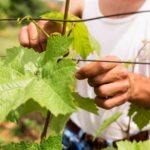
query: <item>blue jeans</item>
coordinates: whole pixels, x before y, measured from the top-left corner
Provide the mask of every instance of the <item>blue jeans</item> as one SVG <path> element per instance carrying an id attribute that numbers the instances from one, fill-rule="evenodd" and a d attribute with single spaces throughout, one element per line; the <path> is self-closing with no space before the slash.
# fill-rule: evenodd
<path id="1" fill-rule="evenodd" d="M 63 136 L 63 141 L 62 139 L 63 146 L 63 150 L 92 150 L 92 148 L 90 144 L 85 141 L 84 142 L 83 135 L 84 137 L 84 132 L 82 132 L 82 129 L 78 135 L 74 133 L 71 129 L 67 128 L 65 128 Z"/>

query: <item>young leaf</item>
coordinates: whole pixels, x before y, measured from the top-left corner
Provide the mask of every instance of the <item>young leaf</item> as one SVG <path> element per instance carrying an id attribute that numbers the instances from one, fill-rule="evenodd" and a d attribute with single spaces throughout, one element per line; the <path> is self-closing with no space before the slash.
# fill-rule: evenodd
<path id="1" fill-rule="evenodd" d="M 117 112 L 110 117 L 105 120 L 104 121 L 101 125 L 99 129 L 97 131 L 94 136 L 94 141 L 107 127 L 118 119 L 122 114 L 121 112 Z"/>
<path id="2" fill-rule="evenodd" d="M 44 65 L 47 61 L 54 59 L 52 58 L 59 58 L 66 54 L 68 52 L 70 44 L 72 43 L 72 38 L 69 38 L 65 36 L 55 35 L 51 35 L 48 40 L 46 50 L 43 61 Z"/>
<path id="3" fill-rule="evenodd" d="M 78 93 L 72 93 L 73 96 L 75 100 L 75 102 L 79 108 L 80 108 L 87 111 L 92 113 L 98 115 L 98 108 L 97 108 L 95 103 L 93 99 L 81 97 Z"/>
<path id="4" fill-rule="evenodd" d="M 83 58 L 85 59 L 88 55 L 94 51 L 95 45 L 94 47 L 92 42 L 91 44 L 91 38 L 89 34 L 88 30 L 86 26 L 83 22 L 77 23 L 67 23 L 67 30 L 66 35 L 70 35 L 68 36 L 73 38 L 72 48 L 78 53 L 76 54 L 78 54 Z M 47 13 L 41 16 L 41 18 L 45 18 L 58 19 L 64 19 L 64 17 L 63 13 L 59 12 L 49 12 L 51 13 Z M 75 20 L 79 20 L 81 19 L 77 17 L 72 15 L 69 15 L 67 19 L 72 20 L 72 19 Z M 61 23 L 59 22 L 59 24 L 63 24 Z M 58 23 L 57 20 L 56 23 Z M 99 50 L 100 52 L 100 49 Z"/>
<path id="5" fill-rule="evenodd" d="M 149 124 L 150 120 L 150 110 L 143 107 L 139 105 L 133 104 L 131 104 L 130 107 L 128 115 L 132 117 L 132 119 L 138 127 L 140 129 L 144 128 L 145 126 Z"/>
<path id="6" fill-rule="evenodd" d="M 85 58 L 94 51 L 93 46 L 91 42 L 90 36 L 88 30 L 86 26 L 83 22 L 79 22 L 81 23 L 75 23 L 71 33 L 70 36 L 71 37 L 73 37 L 72 49 L 73 48 L 83 59 L 87 59 Z M 79 18 L 74 16 L 71 18 L 74 19 L 79 20 Z"/>

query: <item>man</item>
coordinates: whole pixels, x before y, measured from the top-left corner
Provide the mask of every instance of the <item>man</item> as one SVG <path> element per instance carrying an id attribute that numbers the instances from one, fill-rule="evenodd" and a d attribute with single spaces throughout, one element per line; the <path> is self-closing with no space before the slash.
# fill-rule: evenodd
<path id="1" fill-rule="evenodd" d="M 79 79 L 77 89 L 82 96 L 95 97 L 96 104 L 101 107 L 100 111 L 100 116 L 96 116 L 82 110 L 79 112 L 72 115 L 71 119 L 85 132 L 91 135 L 93 135 L 103 121 L 117 111 L 120 111 L 124 113 L 122 117 L 116 122 L 111 125 L 101 136 L 102 138 L 115 141 L 116 140 L 126 138 L 126 131 L 128 127 L 129 119 L 127 116 L 129 102 L 136 103 L 147 107 L 150 106 L 150 70 L 149 66 L 139 65 L 132 66 L 132 71 L 127 70 L 124 65 L 113 63 L 103 63 L 95 62 L 84 65 L 80 70 L 76 72 L 76 78 Z M 148 42 L 150 39 L 150 14 L 142 14 L 138 15 L 122 16 L 88 22 L 86 24 L 92 35 L 100 42 L 102 49 L 102 60 L 111 60 L 115 61 L 122 60 L 135 60 L 142 61 L 146 59 L 147 62 L 150 58 L 150 54 L 148 52 L 150 49 Z M 102 0 L 71 0 L 70 5 L 70 13 L 85 18 L 97 17 L 98 16 L 137 11 L 150 9 L 150 0 Z M 32 23 L 28 26 L 23 27 L 19 35 L 20 42 L 23 46 L 32 47 L 39 51 L 46 46 L 43 41 L 46 41 L 44 35 L 40 34 Z M 52 23 L 43 22 L 39 22 L 40 25 L 46 29 L 48 27 L 49 34 L 50 33 L 57 30 Z M 130 134 L 136 135 L 139 131 L 134 123 L 131 123 L 131 129 Z M 93 59 L 96 57 L 92 55 L 88 57 Z M 143 49 L 140 48 L 145 44 Z M 149 126 L 144 130 L 149 129 Z M 112 110 L 105 110 L 110 109 Z"/>

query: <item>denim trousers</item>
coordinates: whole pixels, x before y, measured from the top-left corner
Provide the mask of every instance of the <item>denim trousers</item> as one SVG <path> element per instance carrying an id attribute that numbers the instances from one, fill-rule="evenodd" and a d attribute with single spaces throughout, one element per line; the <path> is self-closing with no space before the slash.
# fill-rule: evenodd
<path id="1" fill-rule="evenodd" d="M 84 140 L 83 135 L 84 137 L 84 132 L 81 130 L 78 135 L 76 134 L 70 129 L 66 127 L 64 131 L 62 143 L 63 143 L 63 150 L 92 150 L 92 146 Z"/>

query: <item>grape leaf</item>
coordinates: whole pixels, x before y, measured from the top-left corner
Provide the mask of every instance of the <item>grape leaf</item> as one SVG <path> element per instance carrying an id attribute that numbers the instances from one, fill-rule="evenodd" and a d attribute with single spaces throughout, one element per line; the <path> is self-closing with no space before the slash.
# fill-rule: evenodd
<path id="1" fill-rule="evenodd" d="M 104 121 L 101 125 L 99 129 L 97 131 L 94 136 L 94 141 L 107 127 L 118 119 L 122 114 L 121 112 L 117 112 L 110 117 L 105 120 Z"/>
<path id="2" fill-rule="evenodd" d="M 81 97 L 78 93 L 74 93 L 72 94 L 78 107 L 82 109 L 92 113 L 98 115 L 98 108 L 97 108 L 95 103 L 93 99 Z"/>
<path id="3" fill-rule="evenodd" d="M 21 117 L 29 114 L 30 113 L 35 112 L 39 112 L 44 116 L 46 116 L 47 110 L 44 108 L 43 108 L 36 102 L 31 99 L 29 100 L 25 103 L 18 107 L 17 109 L 10 112 L 7 117 L 7 120 L 13 122 L 18 122 L 19 118 L 21 118 Z"/>
<path id="4" fill-rule="evenodd" d="M 69 119 L 69 118 L 71 114 L 66 114 L 68 115 L 60 115 L 56 117 L 54 116 L 52 117 L 50 127 L 50 133 L 51 135 L 55 135 L 62 134 L 66 124 Z"/>
<path id="5" fill-rule="evenodd" d="M 25 48 L 20 46 L 21 47 L 15 47 L 8 49 L 7 50 L 7 55 L 5 59 L 4 60 L 4 64 L 5 66 L 13 68 L 15 70 L 19 71 L 19 72 L 24 74 L 25 72 L 25 68 L 24 66 L 29 63 L 35 64 L 36 67 L 38 65 L 38 61 L 39 61 L 42 54 L 40 54 L 37 52 L 36 52 L 32 49 Z"/>
<path id="6" fill-rule="evenodd" d="M 132 117 L 132 119 L 138 127 L 140 129 L 144 128 L 145 126 L 149 124 L 150 120 L 150 110 L 143 107 L 139 105 L 133 104 L 131 104 L 129 110 L 128 115 Z"/>
<path id="7" fill-rule="evenodd" d="M 14 110 L 19 106 L 25 102 L 28 98 L 26 94 L 26 91 L 27 89 L 30 85 L 34 79 L 34 78 L 24 76 L 18 72 L 10 68 L 2 66 L 0 66 L 0 111 L 0 120 L 2 121 L 8 114 L 11 110 Z"/>
<path id="8" fill-rule="evenodd" d="M 54 91 L 54 86 L 52 85 L 47 84 L 48 80 L 47 82 L 42 80 L 36 80 L 34 83 L 34 84 L 30 91 L 27 91 L 30 96 L 31 94 L 32 99 L 38 103 L 39 103 L 41 107 L 44 107 L 48 109 L 53 114 L 56 116 L 60 114 L 65 114 L 76 111 L 75 110 L 75 107 L 69 94 L 69 91 L 66 90 L 68 89 L 62 89 L 62 85 L 61 87 L 59 83 L 59 85 L 57 91 L 55 89 Z M 56 89 L 58 87 L 56 86 L 55 86 Z M 62 80 L 61 82 L 63 83 Z M 57 92 L 58 91 L 59 91 L 59 93 Z M 68 93 L 66 93 L 67 91 Z M 66 99 L 65 97 L 66 95 Z"/>
<path id="9" fill-rule="evenodd" d="M 62 150 L 62 136 L 60 135 L 56 135 L 58 136 L 51 136 L 47 139 L 43 139 L 41 145 L 41 150 Z"/>
<path id="10" fill-rule="evenodd" d="M 67 23 L 66 35 L 68 35 L 73 38 L 72 46 L 73 50 L 75 50 L 81 57 L 85 59 L 85 58 L 96 49 L 93 48 L 97 48 L 97 44 L 94 40 L 90 40 L 92 39 L 90 35 L 89 34 L 88 30 L 86 26 L 83 22 L 77 23 Z M 64 17 L 63 13 L 59 12 L 51 12 L 49 13 L 44 14 L 40 17 L 43 18 L 59 19 L 63 19 Z M 77 17 L 72 15 L 69 15 L 67 19 L 71 20 L 73 19 L 77 20 L 81 20 Z M 60 24 L 62 25 L 63 24 L 59 22 L 59 24 Z M 96 46 L 93 45 L 95 45 L 94 43 L 96 43 Z M 93 41 L 95 42 L 92 43 L 92 41 Z M 57 20 L 56 23 L 58 23 Z M 100 49 L 99 50 L 100 52 Z"/>
<path id="11" fill-rule="evenodd" d="M 0 111 L 0 120 L 3 120 L 7 116 L 9 112 L 16 109 L 21 105 L 31 99 L 40 105 L 40 107 L 43 107 L 47 109 L 56 116 L 60 114 L 64 115 L 75 111 L 76 107 L 73 101 L 72 93 L 72 89 L 71 89 L 74 85 L 75 79 L 74 75 L 75 67 L 76 63 L 69 59 L 61 59 L 58 57 L 66 52 L 70 43 L 70 38 L 64 37 L 60 38 L 60 34 L 54 37 L 52 36 L 48 42 L 48 45 L 53 43 L 58 40 L 61 43 L 53 44 L 51 52 L 49 48 L 45 53 L 40 54 L 36 52 L 32 52 L 32 50 L 21 47 L 15 48 L 8 51 L 8 54 L 4 60 L 4 64 L 1 64 L 0 69 L 0 107 L 2 111 Z M 46 60 L 46 65 L 42 66 L 43 61 L 45 61 L 45 55 L 50 55 L 51 60 Z M 64 41 L 64 45 L 60 45 L 63 43 Z M 60 49 L 63 52 L 59 52 Z M 31 52 L 31 57 L 30 55 Z M 19 63 L 19 68 L 18 66 Z"/>
<path id="12" fill-rule="evenodd" d="M 5 146 L 0 146 L 0 150 L 41 150 L 40 146 L 36 143 L 32 144 L 30 144 L 25 142 L 21 142 L 19 143 L 12 143 Z"/>
<path id="13" fill-rule="evenodd" d="M 64 14 L 62 12 L 54 11 L 53 12 L 49 12 L 45 13 L 39 17 L 43 18 L 47 18 L 50 19 L 48 18 L 53 19 L 57 19 L 55 20 L 59 19 L 60 20 L 64 18 Z M 56 22 L 62 24 L 61 22 L 55 21 Z M 67 22 L 67 24 L 68 24 L 68 23 Z"/>
<path id="14" fill-rule="evenodd" d="M 132 142 L 126 141 L 122 141 L 117 143 L 118 150 L 149 150 L 150 146 L 150 141 L 148 140 L 149 141 L 140 142 L 142 141 L 138 142 L 134 141 Z"/>
<path id="15" fill-rule="evenodd" d="M 35 143 L 31 144 L 27 142 L 13 143 L 3 146 L 0 146 L 0 150 L 62 150 L 62 146 L 61 142 L 62 144 L 61 139 L 63 138 L 59 135 L 57 136 L 51 136 L 47 139 L 43 139 L 41 143 L 42 144 Z"/>
<path id="16" fill-rule="evenodd" d="M 81 55 L 80 56 L 84 59 L 86 59 L 87 56 L 95 50 L 93 49 L 94 47 L 91 43 L 90 35 L 89 34 L 88 30 L 86 26 L 83 22 L 79 22 L 81 23 L 76 23 L 75 22 L 74 27 L 71 33 L 70 32 L 70 37 L 74 37 L 73 38 L 72 48 L 75 50 L 76 50 L 77 53 Z M 79 18 L 74 16 L 71 18 L 74 19 L 79 20 Z"/>
<path id="17" fill-rule="evenodd" d="M 55 57 L 57 58 L 61 56 L 61 57 L 67 53 L 69 49 L 68 49 L 70 45 L 72 42 L 72 38 L 69 38 L 65 36 L 55 35 L 53 35 L 48 38 L 48 42 L 47 45 L 46 50 L 43 61 L 45 62 L 43 62 L 44 64 L 48 61 L 53 59 L 51 58 L 55 58 Z"/>

